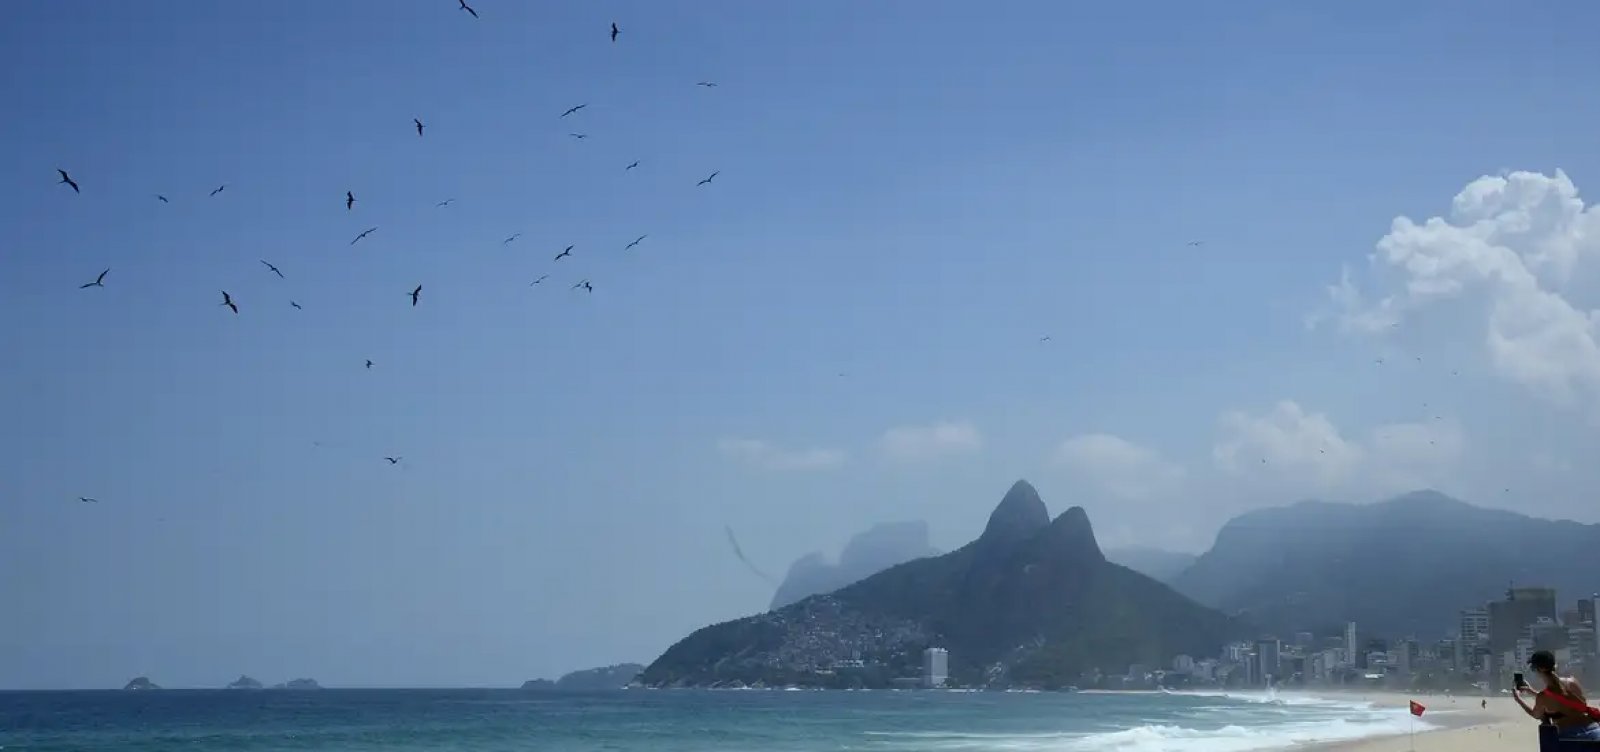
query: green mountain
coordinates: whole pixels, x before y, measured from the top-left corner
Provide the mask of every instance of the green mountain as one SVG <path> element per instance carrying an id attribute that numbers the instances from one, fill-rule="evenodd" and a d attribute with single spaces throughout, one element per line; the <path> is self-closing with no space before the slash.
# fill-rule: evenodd
<path id="1" fill-rule="evenodd" d="M 1533 518 L 1513 512 L 1476 507 L 1430 490 L 1364 505 L 1307 501 L 1288 506 L 1253 511 L 1230 520 L 1219 532 L 1213 547 L 1173 581 L 1173 586 L 1197 600 L 1249 620 L 1281 635 L 1301 631 L 1327 631 L 1353 619 L 1363 633 L 1394 637 L 1443 635 L 1456 628 L 1459 612 L 1503 597 L 1508 584 L 1556 587 L 1563 602 L 1590 595 L 1600 580 L 1600 526 Z"/>
<path id="2" fill-rule="evenodd" d="M 771 612 L 702 628 L 675 644 L 644 671 L 640 680 L 650 686 L 699 686 L 735 683 L 877 686 L 897 676 L 917 676 L 922 650 L 933 645 L 949 650 L 950 674 L 955 683 L 1053 687 L 1079 683 L 1083 672 L 1123 673 L 1131 664 L 1164 665 L 1179 653 L 1210 657 L 1240 631 L 1229 618 L 1193 602 L 1148 577 L 1105 560 L 1084 510 L 1074 506 L 1053 521 L 1034 487 L 1019 480 L 995 508 L 981 537 L 952 553 L 900 564 L 830 594 L 815 596 Z"/>

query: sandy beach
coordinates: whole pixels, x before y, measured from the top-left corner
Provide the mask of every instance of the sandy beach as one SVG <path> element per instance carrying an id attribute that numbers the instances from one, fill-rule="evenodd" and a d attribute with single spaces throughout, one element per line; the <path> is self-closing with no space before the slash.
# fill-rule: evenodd
<path id="1" fill-rule="evenodd" d="M 1322 752 L 1469 752 L 1502 752 L 1509 749 L 1537 749 L 1537 724 L 1524 713 L 1508 695 L 1489 697 L 1487 708 L 1479 708 L 1480 697 L 1461 696 L 1457 697 L 1408 695 L 1395 693 L 1340 693 L 1357 695 L 1380 704 L 1392 704 L 1398 708 L 1407 708 L 1409 700 L 1415 699 L 1427 708 L 1424 719 L 1437 729 L 1408 736 L 1393 736 L 1312 746 Z"/>

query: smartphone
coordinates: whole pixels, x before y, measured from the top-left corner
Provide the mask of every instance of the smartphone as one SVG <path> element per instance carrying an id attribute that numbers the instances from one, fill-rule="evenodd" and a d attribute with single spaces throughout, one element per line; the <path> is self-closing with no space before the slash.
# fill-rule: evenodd
<path id="1" fill-rule="evenodd" d="M 1523 672 L 1515 672 L 1513 678 L 1514 682 L 1514 686 L 1518 688 L 1527 686 Z"/>

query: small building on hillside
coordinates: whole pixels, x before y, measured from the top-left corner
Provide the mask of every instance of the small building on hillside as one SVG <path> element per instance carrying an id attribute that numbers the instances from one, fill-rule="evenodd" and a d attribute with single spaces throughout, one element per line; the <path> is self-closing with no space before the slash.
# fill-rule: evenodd
<path id="1" fill-rule="evenodd" d="M 923 670 L 922 683 L 923 687 L 931 689 L 944 687 L 948 680 L 948 653 L 944 648 L 930 647 L 923 652 Z"/>

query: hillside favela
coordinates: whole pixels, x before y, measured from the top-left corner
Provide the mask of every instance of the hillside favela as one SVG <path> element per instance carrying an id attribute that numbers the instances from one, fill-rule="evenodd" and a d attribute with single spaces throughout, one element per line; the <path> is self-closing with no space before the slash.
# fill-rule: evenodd
<path id="1" fill-rule="evenodd" d="M 283 0 L 267 2 L 9 2 L 0 31 L 0 448 L 0 752 L 1600 752 L 1600 147 L 1600 3 L 1013 1 Z"/>

